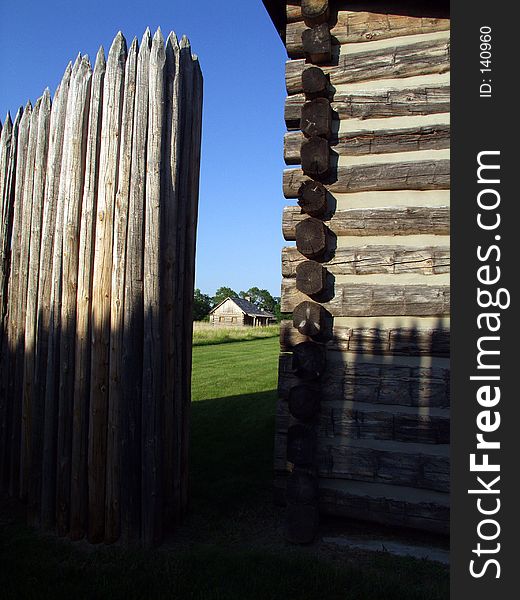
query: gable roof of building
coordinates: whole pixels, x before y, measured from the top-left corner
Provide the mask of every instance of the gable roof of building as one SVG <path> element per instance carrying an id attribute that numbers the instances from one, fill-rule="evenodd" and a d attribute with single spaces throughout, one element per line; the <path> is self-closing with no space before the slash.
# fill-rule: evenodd
<path id="1" fill-rule="evenodd" d="M 228 300 L 230 300 L 240 308 L 244 314 L 254 317 L 260 317 L 275 318 L 273 314 L 262 309 L 258 307 L 251 302 L 247 300 L 237 297 L 227 297 L 212 309 L 211 308 L 210 314 L 212 313 Z"/>

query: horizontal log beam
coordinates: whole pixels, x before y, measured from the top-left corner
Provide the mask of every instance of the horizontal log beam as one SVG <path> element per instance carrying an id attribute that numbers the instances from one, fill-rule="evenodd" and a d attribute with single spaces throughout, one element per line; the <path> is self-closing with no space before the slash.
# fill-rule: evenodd
<path id="1" fill-rule="evenodd" d="M 356 328 L 341 326 L 334 326 L 331 339 L 327 344 L 327 350 L 364 354 L 415 356 L 420 355 L 427 356 L 450 357 L 450 330 L 441 327 L 426 329 L 402 327 L 388 329 L 363 327 Z M 310 339 L 295 328 L 293 321 L 281 321 L 280 342 L 282 351 L 291 351 L 294 346 Z"/>
<path id="2" fill-rule="evenodd" d="M 316 441 L 316 463 L 319 476 L 322 477 L 407 486 L 420 489 L 427 489 L 440 492 L 449 492 L 450 471 L 449 445 L 431 445 L 368 440 L 355 440 L 337 436 L 332 439 L 320 437 Z M 275 457 L 275 470 L 283 471 L 287 461 L 291 462 L 292 457 L 283 455 Z M 287 434 L 277 431 L 274 437 L 288 438 Z M 275 444 L 276 449 L 284 444 Z M 439 454 L 437 449 L 442 450 Z"/>
<path id="3" fill-rule="evenodd" d="M 379 440 L 421 444 L 444 445 L 450 443 L 450 418 L 449 411 L 445 409 L 438 409 L 432 414 L 419 414 L 415 408 L 402 408 L 396 411 L 394 407 L 388 407 L 349 401 L 333 400 L 320 408 L 317 431 L 319 445 L 336 438 L 346 438 L 350 440 Z M 302 386 L 297 386 L 290 391 L 289 401 L 279 401 L 277 406 L 276 427 L 278 433 L 286 434 L 292 422 L 292 416 L 302 420 L 309 420 L 308 414 L 314 417 L 312 401 L 317 395 L 310 393 L 303 397 Z M 300 404 L 295 404 L 294 398 L 300 399 Z M 307 419 L 300 419 L 300 413 Z"/>
<path id="4" fill-rule="evenodd" d="M 390 129 L 382 130 L 345 132 L 332 135 L 329 140 L 329 144 L 334 152 L 341 156 L 354 156 L 412 151 L 445 149 L 450 147 L 450 124 L 438 124 L 399 129 Z M 301 132 L 291 132 L 284 135 L 284 157 L 286 164 L 291 165 L 301 164 L 301 157 L 300 152 L 302 143 L 305 138 Z"/>
<path id="5" fill-rule="evenodd" d="M 450 407 L 450 369 L 439 366 L 425 367 L 404 364 L 367 362 L 362 357 L 348 355 L 341 361 L 329 360 L 326 370 L 319 381 L 321 406 L 324 411 L 327 404 L 338 400 L 383 405 L 388 407 L 397 406 L 431 409 L 444 409 Z M 289 353 L 280 355 L 278 391 L 279 397 L 285 401 L 288 397 L 291 388 L 301 383 L 292 367 L 292 355 Z"/>
<path id="6" fill-rule="evenodd" d="M 336 283 L 334 287 L 334 297 L 322 305 L 334 316 L 441 316 L 449 314 L 450 306 L 450 290 L 448 285 L 378 285 L 343 283 Z M 283 279 L 282 284 L 281 311 L 291 313 L 299 303 L 308 299 L 305 295 L 297 291 L 295 279 Z"/>
<path id="7" fill-rule="evenodd" d="M 450 526 L 450 517 L 449 494 L 427 490 L 422 490 L 388 484 L 379 484 L 331 479 L 320 477 L 319 482 L 319 508 L 321 513 L 374 522 L 385 525 L 414 528 L 448 535 Z M 284 497 L 287 478 L 286 473 L 278 473 L 275 479 L 275 487 L 278 499 Z"/>
<path id="8" fill-rule="evenodd" d="M 397 274 L 413 273 L 425 275 L 432 275 L 450 272 L 450 249 L 446 246 L 415 247 L 399 246 L 370 245 L 361 247 L 340 247 L 336 249 L 334 257 L 325 264 L 328 271 L 334 275 Z M 298 267 L 306 262 L 304 256 L 294 247 L 287 247 L 282 249 L 282 275 L 289 278 L 296 277 Z M 300 291 L 307 292 L 299 287 Z"/>
<path id="9" fill-rule="evenodd" d="M 359 119 L 382 118 L 400 116 L 436 114 L 450 112 L 450 88 L 448 83 L 439 85 L 428 84 L 404 89 L 370 90 L 359 92 L 335 92 L 331 107 L 338 119 L 361 118 Z M 287 128 L 295 130 L 299 129 L 301 112 L 306 97 L 302 94 L 290 95 L 286 99 L 284 116 Z"/>
<path id="10" fill-rule="evenodd" d="M 448 206 L 432 207 L 420 206 L 416 207 L 391 207 L 348 209 L 337 210 L 331 219 L 325 223 L 336 236 L 366 236 L 428 234 L 433 235 L 448 235 L 450 230 L 450 211 Z M 299 207 L 284 207 L 282 227 L 284 238 L 291 241 L 295 240 L 297 224 L 307 217 L 300 212 Z"/>
<path id="11" fill-rule="evenodd" d="M 332 41 L 333 45 L 374 41 L 396 37 L 430 33 L 449 30 L 450 26 L 450 19 L 369 12 L 354 12 L 338 11 L 331 29 Z M 292 58 L 304 58 L 301 36 L 307 25 L 301 20 L 297 20 L 297 11 L 292 9 L 286 29 L 286 46 L 288 55 Z"/>
<path id="12" fill-rule="evenodd" d="M 447 73 L 450 68 L 449 39 L 442 38 L 417 42 L 410 44 L 349 54 L 340 55 L 337 64 L 323 67 L 324 72 L 328 73 L 332 86 L 370 80 L 407 77 L 437 73 Z M 302 72 L 307 66 L 305 60 L 295 60 L 286 62 L 286 86 L 288 94 L 294 94 L 302 92 Z"/>
<path id="13" fill-rule="evenodd" d="M 331 170 L 330 181 L 323 181 L 331 193 L 343 193 L 367 191 L 416 190 L 450 189 L 450 161 L 446 159 L 389 163 L 363 164 L 348 166 L 339 166 Z M 301 184 L 308 179 L 301 169 L 286 169 L 283 175 L 283 190 L 286 198 L 297 198 Z"/>

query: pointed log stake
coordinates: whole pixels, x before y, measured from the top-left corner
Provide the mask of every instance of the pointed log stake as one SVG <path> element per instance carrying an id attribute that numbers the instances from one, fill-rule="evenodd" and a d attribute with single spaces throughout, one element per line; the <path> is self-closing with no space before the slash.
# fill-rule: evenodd
<path id="1" fill-rule="evenodd" d="M 328 0 L 302 0 L 301 5 L 301 10 L 302 16 L 306 24 L 310 26 L 320 24 L 328 21 L 330 15 L 329 8 L 329 4 Z"/>
<path id="2" fill-rule="evenodd" d="M 299 304 L 294 310 L 293 315 L 293 326 L 303 335 L 324 338 L 329 333 L 330 325 L 325 309 L 321 305 L 314 302 L 304 301 Z"/>
<path id="3" fill-rule="evenodd" d="M 309 217 L 300 222 L 296 226 L 296 245 L 299 252 L 308 258 L 313 259 L 319 259 L 323 257 L 327 251 L 328 241 L 328 228 L 323 222 L 315 218 Z"/>
<path id="4" fill-rule="evenodd" d="M 330 154 L 329 145 L 326 139 L 319 137 L 312 137 L 303 142 L 300 149 L 302 170 L 305 175 L 312 178 L 321 178 L 328 174 L 330 167 Z"/>
<path id="5" fill-rule="evenodd" d="M 18 149 L 18 134 L 22 111 L 21 107 L 17 112 L 12 128 L 9 152 L 6 164 L 7 170 L 3 197 L 2 232 L 2 245 L 0 249 L 0 262 L 1 287 L 0 292 L 2 300 L 1 305 L 0 364 L 0 492 L 6 492 L 9 484 L 10 433 L 11 403 L 8 389 L 11 354 L 9 350 L 8 327 L 7 313 L 9 302 L 10 281 L 9 274 L 11 242 L 13 231 L 13 210 L 17 153 Z M 5 142 L 7 135 L 7 122 L 3 129 Z"/>
<path id="6" fill-rule="evenodd" d="M 186 150 L 185 125 L 192 103 L 188 97 L 188 105 L 183 101 L 191 74 L 186 68 L 186 50 L 181 52 L 177 38 L 172 31 L 166 42 L 166 65 L 165 70 L 166 88 L 165 137 L 164 144 L 163 193 L 164 209 L 163 213 L 161 254 L 162 300 L 161 310 L 163 351 L 163 372 L 170 375 L 163 378 L 163 414 L 162 429 L 164 518 L 163 525 L 165 531 L 172 529 L 176 521 L 180 500 L 180 456 L 179 447 L 181 436 L 181 407 L 177 397 L 182 393 L 181 373 L 175 370 L 181 349 L 178 337 L 181 333 L 175 327 L 182 319 L 177 298 L 183 285 L 178 281 L 178 274 L 183 272 L 181 265 L 184 246 L 182 239 L 186 232 L 183 220 L 185 214 L 186 190 L 181 188 L 185 181 L 179 171 L 184 165 L 183 157 Z"/>
<path id="7" fill-rule="evenodd" d="M 17 322 L 17 347 L 15 377 L 15 383 L 16 401 L 20 408 L 21 417 L 19 435 L 19 498 L 26 501 L 27 493 L 27 483 L 29 462 L 28 451 L 28 443 L 30 424 L 29 406 L 26 404 L 23 391 L 25 335 L 28 277 L 31 231 L 31 222 L 33 203 L 33 192 L 36 148 L 37 142 L 39 113 L 41 102 L 41 97 L 36 102 L 30 118 L 30 129 L 24 177 L 23 206 L 23 211 L 21 227 L 20 263 L 19 268 Z"/>
<path id="8" fill-rule="evenodd" d="M 294 469 L 287 479 L 286 494 L 286 499 L 289 504 L 312 505 L 316 505 L 318 498 L 318 481 L 316 476 L 303 469 Z"/>
<path id="9" fill-rule="evenodd" d="M 46 184 L 44 218 L 42 236 L 44 243 L 41 249 L 39 289 L 37 357 L 37 370 L 35 380 L 35 388 L 41 390 L 40 408 L 44 411 L 43 424 L 43 440 L 41 489 L 41 525 L 48 530 L 55 526 L 57 412 L 58 385 L 56 371 L 59 359 L 59 345 L 63 225 L 65 206 L 64 188 L 68 163 L 68 145 L 65 145 L 65 133 L 69 101 L 69 90 L 73 66 L 69 64 L 61 81 L 59 91 L 55 98 L 56 116 L 49 144 L 48 169 Z"/>
<path id="10" fill-rule="evenodd" d="M 108 55 L 103 96 L 103 115 L 99 165 L 98 198 L 92 288 L 92 312 L 91 323 L 92 331 L 88 461 L 89 467 L 89 526 L 88 539 L 94 543 L 102 541 L 104 537 L 105 519 L 106 457 L 109 372 L 110 319 L 114 206 L 118 182 L 117 174 L 121 125 L 121 112 L 126 54 L 126 41 L 120 31 L 113 42 Z"/>
<path id="11" fill-rule="evenodd" d="M 45 526 L 53 528 L 56 523 L 58 533 L 64 536 L 67 532 L 63 524 L 63 497 L 60 493 L 60 484 L 63 488 L 60 457 L 63 453 L 63 445 L 66 417 L 60 404 L 60 375 L 61 369 L 60 358 L 62 323 L 62 295 L 64 291 L 63 268 L 64 258 L 63 254 L 65 229 L 67 221 L 68 195 L 70 184 L 70 175 L 73 169 L 74 143 L 72 128 L 74 117 L 74 105 L 77 87 L 77 77 L 81 68 L 82 58 L 79 53 L 70 73 L 66 99 L 67 103 L 62 144 L 62 160 L 58 191 L 58 203 L 54 225 L 55 229 L 52 266 L 51 299 L 51 314 L 49 324 L 48 351 L 46 368 L 45 409 L 45 427 L 44 469 L 49 471 L 48 476 L 44 471 L 42 493 L 45 497 L 43 510 L 45 511 Z"/>
<path id="12" fill-rule="evenodd" d="M 331 135 L 332 119 L 332 114 L 329 101 L 325 98 L 319 98 L 306 102 L 302 108 L 300 124 L 300 129 L 306 137 L 318 136 L 323 137 L 328 139 Z"/>
<path id="13" fill-rule="evenodd" d="M 66 192 L 67 203 L 63 229 L 62 287 L 60 351 L 60 376 L 59 385 L 57 469 L 57 535 L 67 535 L 70 528 L 70 501 L 72 446 L 72 424 L 74 381 L 76 319 L 79 247 L 86 147 L 85 127 L 88 121 L 92 72 L 88 57 L 83 55 L 72 83 L 69 95 L 72 99 L 71 104 L 71 114 L 68 120 L 67 134 L 71 137 Z"/>
<path id="14" fill-rule="evenodd" d="M 297 375 L 306 380 L 311 380 L 319 378 L 325 370 L 326 366 L 326 349 L 321 345 L 314 342 L 303 342 L 293 347 L 293 369 Z"/>
<path id="15" fill-rule="evenodd" d="M 321 97 L 328 97 L 329 91 L 329 83 L 328 78 L 320 68 L 316 67 L 308 67 L 302 73 L 302 88 L 308 100 Z"/>
<path id="16" fill-rule="evenodd" d="M 23 407 L 25 419 L 25 426 L 22 432 L 22 460 L 23 470 L 22 474 L 23 488 L 30 504 L 29 492 L 32 469 L 32 445 L 36 434 L 33 429 L 35 417 L 34 395 L 36 391 L 34 385 L 36 341 L 37 311 L 42 219 L 44 203 L 45 180 L 46 172 L 51 103 L 48 88 L 42 96 L 36 125 L 36 145 L 34 167 L 33 200 L 31 222 L 27 291 L 27 302 L 25 328 L 24 368 L 23 391 Z M 28 512 L 33 511 L 37 507 L 28 505 Z"/>
<path id="17" fill-rule="evenodd" d="M 136 82 L 137 55 L 138 45 L 135 37 L 129 49 L 126 65 L 124 87 L 118 175 L 118 189 L 115 200 L 112 280 L 111 299 L 109 403 L 108 410 L 106 496 L 105 521 L 105 543 L 116 542 L 120 535 L 120 419 L 120 412 L 125 409 L 122 405 L 122 361 L 124 294 L 129 201 L 133 136 L 133 125 Z"/>
<path id="18" fill-rule="evenodd" d="M 314 64 L 320 64 L 329 63 L 332 57 L 331 38 L 329 27 L 327 23 L 322 23 L 302 32 L 302 43 L 304 52 L 308 61 Z"/>
<path id="19" fill-rule="evenodd" d="M 9 357 L 9 366 L 7 374 L 7 393 L 9 405 L 8 410 L 11 416 L 8 434 L 9 438 L 9 494 L 13 496 L 18 495 L 20 447 L 20 429 L 21 413 L 20 390 L 16 390 L 16 371 L 17 351 L 19 342 L 17 323 L 19 302 L 18 301 L 18 288 L 20 273 L 20 266 L 22 239 L 22 226 L 24 191 L 24 176 L 28 153 L 29 133 L 32 108 L 29 102 L 25 107 L 20 121 L 18 137 L 13 204 L 11 247 L 11 260 L 8 293 L 8 309 L 7 338 Z"/>
<path id="20" fill-rule="evenodd" d="M 162 33 L 159 28 L 153 36 L 150 58 L 149 83 L 149 100 L 145 216 L 144 275 L 144 331 L 142 413 L 142 542 L 148 546 L 159 542 L 161 538 L 162 497 L 161 482 L 161 413 L 160 409 L 161 387 L 161 368 L 160 279 L 160 201 L 162 132 L 164 120 L 164 85 L 165 51 Z"/>
<path id="21" fill-rule="evenodd" d="M 328 206 L 327 197 L 327 189 L 320 183 L 315 181 L 309 180 L 304 182 L 303 182 L 298 191 L 298 203 L 303 212 L 313 217 L 322 217 L 327 211 Z"/>
<path id="22" fill-rule="evenodd" d="M 10 115 L 8 112 L 0 137 L 0 353 L 2 346 L 2 342 L 4 335 L 4 321 L 6 310 L 6 301 L 8 265 L 8 254 L 10 249 L 11 207 L 9 192 L 10 187 L 9 174 L 11 155 L 11 150 L 16 147 L 13 144 L 13 126 Z"/>
<path id="23" fill-rule="evenodd" d="M 144 34 L 140 45 L 137 66 L 132 158 L 129 197 L 129 213 L 126 254 L 123 348 L 123 376 L 122 380 L 124 404 L 125 408 L 121 413 L 121 533 L 124 542 L 136 541 L 140 535 L 141 513 L 141 411 L 143 344 L 143 275 L 144 213 L 147 156 L 146 151 L 148 120 L 148 80 L 151 38 L 149 28 Z"/>
<path id="24" fill-rule="evenodd" d="M 92 265 L 99 165 L 98 161 L 100 144 L 102 111 L 103 85 L 106 67 L 104 52 L 100 47 L 97 55 L 91 82 L 88 125 L 86 127 L 85 176 L 82 201 L 79 240 L 77 295 L 76 304 L 76 326 L 73 407 L 72 418 L 73 425 L 72 440 L 72 448 L 70 526 L 70 539 L 75 540 L 82 538 L 86 534 L 88 505 L 87 472 L 88 421 L 90 372 L 90 322 L 92 283 Z"/>
<path id="25" fill-rule="evenodd" d="M 181 458 L 181 506 L 183 515 L 188 507 L 189 467 L 190 429 L 191 395 L 192 343 L 193 337 L 193 295 L 195 276 L 196 231 L 198 215 L 199 181 L 201 154 L 203 83 L 202 74 L 198 59 L 195 55 L 191 55 L 194 75 L 194 88 L 192 104 L 193 108 L 193 122 L 191 126 L 191 153 L 189 159 L 189 206 L 187 236 L 186 283 L 184 317 L 183 325 L 184 329 L 183 342 L 185 348 L 186 364 L 184 376 L 182 415 Z"/>
<path id="26" fill-rule="evenodd" d="M 320 400 L 319 391 L 316 389 L 306 385 L 298 385 L 290 389 L 288 400 L 289 410 L 292 416 L 301 421 L 306 423 L 312 421 L 318 413 L 320 408 Z"/>

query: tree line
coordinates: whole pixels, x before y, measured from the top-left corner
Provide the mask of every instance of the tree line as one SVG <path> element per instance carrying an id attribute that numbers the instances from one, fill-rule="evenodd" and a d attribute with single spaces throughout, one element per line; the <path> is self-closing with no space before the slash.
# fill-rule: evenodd
<path id="1" fill-rule="evenodd" d="M 273 297 L 268 290 L 252 287 L 245 291 L 237 292 L 228 286 L 223 286 L 218 288 L 213 296 L 202 293 L 200 289 L 195 289 L 194 294 L 193 317 L 194 321 L 200 321 L 204 320 L 208 317 L 210 310 L 228 297 L 239 297 L 248 300 L 261 309 L 273 313 L 279 321 L 281 317 L 280 308 L 280 297 Z"/>

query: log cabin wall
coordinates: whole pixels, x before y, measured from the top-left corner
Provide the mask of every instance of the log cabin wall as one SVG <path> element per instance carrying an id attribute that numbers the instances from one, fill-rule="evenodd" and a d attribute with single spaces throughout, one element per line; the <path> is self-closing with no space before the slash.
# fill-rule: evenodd
<path id="1" fill-rule="evenodd" d="M 287 503 L 287 537 L 294 542 L 310 542 L 316 531 L 318 512 L 444 533 L 449 530 L 449 272 L 450 102 L 449 9 L 446 3 L 346 2 L 342 0 L 292 0 L 286 3 L 285 41 L 289 59 L 286 65 L 285 160 L 291 167 L 284 172 L 283 192 L 291 202 L 283 211 L 284 239 L 297 243 L 282 250 L 282 312 L 293 313 L 293 320 L 282 323 L 275 449 L 275 477 L 278 496 Z"/>

